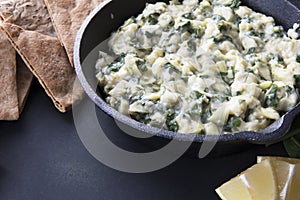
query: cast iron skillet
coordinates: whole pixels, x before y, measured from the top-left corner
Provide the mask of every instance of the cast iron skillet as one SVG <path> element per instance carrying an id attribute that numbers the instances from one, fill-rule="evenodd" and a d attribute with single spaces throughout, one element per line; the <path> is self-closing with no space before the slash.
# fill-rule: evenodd
<path id="1" fill-rule="evenodd" d="M 158 1 L 152 0 L 108 0 L 100 5 L 87 17 L 77 35 L 74 50 L 74 59 L 75 67 L 79 80 L 90 99 L 104 112 L 119 122 L 130 127 L 134 130 L 138 130 L 141 134 L 156 136 L 154 142 L 168 141 L 174 139 L 184 142 L 193 141 L 192 149 L 198 149 L 204 140 L 208 142 L 213 142 L 218 141 L 214 151 L 217 154 L 223 154 L 238 150 L 251 144 L 265 144 L 276 141 L 283 137 L 289 130 L 294 119 L 300 111 L 300 104 L 265 129 L 259 132 L 252 132 L 248 131 L 231 134 L 226 134 L 217 136 L 211 135 L 207 135 L 183 134 L 159 129 L 145 125 L 119 113 L 103 100 L 102 95 L 97 89 L 97 81 L 95 77 L 95 63 L 98 57 L 98 49 L 103 47 L 96 46 L 108 38 L 112 32 L 122 25 L 125 20 L 140 13 L 143 9 L 146 3 L 153 3 Z M 274 1 L 266 0 L 243 0 L 243 4 L 248 6 L 254 10 L 274 17 L 277 24 L 281 25 L 286 29 L 291 28 L 294 22 L 299 22 L 300 16 L 300 12 L 296 7 L 286 0 L 278 0 Z"/>

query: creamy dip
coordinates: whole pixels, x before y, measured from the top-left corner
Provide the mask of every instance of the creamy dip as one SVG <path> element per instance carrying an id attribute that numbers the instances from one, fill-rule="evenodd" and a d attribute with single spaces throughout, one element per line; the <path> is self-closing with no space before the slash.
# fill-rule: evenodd
<path id="1" fill-rule="evenodd" d="M 160 2 L 153 4 L 148 4 L 140 15 L 129 19 L 109 38 L 109 47 L 114 56 L 101 52 L 96 67 L 99 84 L 107 95 L 106 100 L 110 105 L 120 112 L 146 124 L 176 132 L 191 133 L 217 134 L 244 131 L 257 131 L 266 127 L 275 120 L 279 119 L 282 114 L 292 109 L 298 101 L 298 94 L 295 88 L 300 87 L 300 42 L 295 31 L 298 27 L 297 25 L 286 35 L 281 26 L 276 26 L 273 18 L 256 12 L 245 6 L 240 6 L 240 1 L 234 0 L 186 0 L 182 2 L 172 1 L 168 4 Z"/>

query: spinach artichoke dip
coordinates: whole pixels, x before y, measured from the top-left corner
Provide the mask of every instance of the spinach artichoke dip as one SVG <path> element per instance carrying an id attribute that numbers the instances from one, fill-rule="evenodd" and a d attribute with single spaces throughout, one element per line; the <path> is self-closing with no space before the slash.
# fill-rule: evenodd
<path id="1" fill-rule="evenodd" d="M 96 67 L 97 77 L 100 86 L 106 94 L 106 101 L 119 112 L 146 124 L 176 132 L 187 133 L 216 134 L 246 131 L 257 131 L 263 129 L 279 118 L 284 113 L 292 109 L 298 103 L 298 94 L 296 89 L 300 86 L 300 42 L 297 38 L 297 24 L 286 34 L 281 26 L 276 26 L 273 18 L 256 12 L 245 6 L 241 6 L 238 0 L 185 0 L 181 2 L 173 0 L 168 3 L 159 2 L 154 4 L 148 4 L 140 15 L 128 19 L 110 38 L 108 43 L 111 53 L 100 52 Z"/>

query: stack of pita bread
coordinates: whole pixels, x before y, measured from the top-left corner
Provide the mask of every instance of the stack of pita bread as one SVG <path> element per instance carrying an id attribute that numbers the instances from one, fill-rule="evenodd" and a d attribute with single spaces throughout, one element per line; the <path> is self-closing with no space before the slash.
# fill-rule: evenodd
<path id="1" fill-rule="evenodd" d="M 33 77 L 36 77 L 39 82 L 53 102 L 56 108 L 62 112 L 66 112 L 72 105 L 80 100 L 83 95 L 83 90 L 76 80 L 76 76 L 73 66 L 73 47 L 77 32 L 84 20 L 92 10 L 104 0 L 4 0 L 0 0 L 0 84 L 0 120 L 17 120 L 24 106 L 30 87 Z"/>

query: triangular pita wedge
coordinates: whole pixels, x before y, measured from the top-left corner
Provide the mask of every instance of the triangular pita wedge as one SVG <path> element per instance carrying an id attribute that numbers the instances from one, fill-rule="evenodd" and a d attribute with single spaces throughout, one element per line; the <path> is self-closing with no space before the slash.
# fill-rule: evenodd
<path id="1" fill-rule="evenodd" d="M 68 60 L 68 58 L 55 33 L 46 7 L 42 0 L 7 0 L 9 1 L 0 2 L 0 15 L 5 19 L 0 23 L 0 28 L 4 31 L 19 54 L 29 69 L 37 78 L 58 109 L 62 112 L 64 112 L 71 107 L 73 103 L 82 98 L 83 91 L 79 84 L 75 84 L 76 75 Z M 33 23 L 37 23 L 34 26 Z"/>
<path id="2" fill-rule="evenodd" d="M 56 107 L 62 112 L 64 112 L 71 107 L 74 101 L 80 99 L 83 91 L 77 83 L 73 98 L 72 93 L 76 76 L 74 70 L 70 65 L 64 50 L 57 38 L 32 31 L 27 31 L 18 26 L 8 23 L 2 22 L 1 27 L 9 37 L 14 46 L 26 64 L 39 81 L 53 101 Z"/>
<path id="3" fill-rule="evenodd" d="M 16 53 L 14 49 L 11 45 L 6 36 L 0 31 L 0 52 L 1 50 L 0 57 L 0 120 L 16 120 L 19 118 L 18 101 L 17 93 L 16 76 Z"/>
<path id="4" fill-rule="evenodd" d="M 73 48 L 77 33 L 86 17 L 90 14 L 90 12 L 100 4 L 104 0 L 45 0 L 48 9 L 55 29 L 57 33 L 60 40 L 64 46 L 68 55 L 70 61 L 73 66 Z"/>
<path id="5" fill-rule="evenodd" d="M 43 0 L 6 0 L 4 1 L 0 0 L 0 18 L 6 22 L 14 24 L 19 26 L 26 30 L 35 31 L 47 35 L 55 37 L 56 35 L 47 9 L 45 4 Z"/>
<path id="6" fill-rule="evenodd" d="M 28 95 L 31 84 L 33 79 L 33 75 L 22 60 L 18 54 L 17 56 L 17 92 L 18 96 L 19 112 L 20 113 L 22 112 Z"/>

